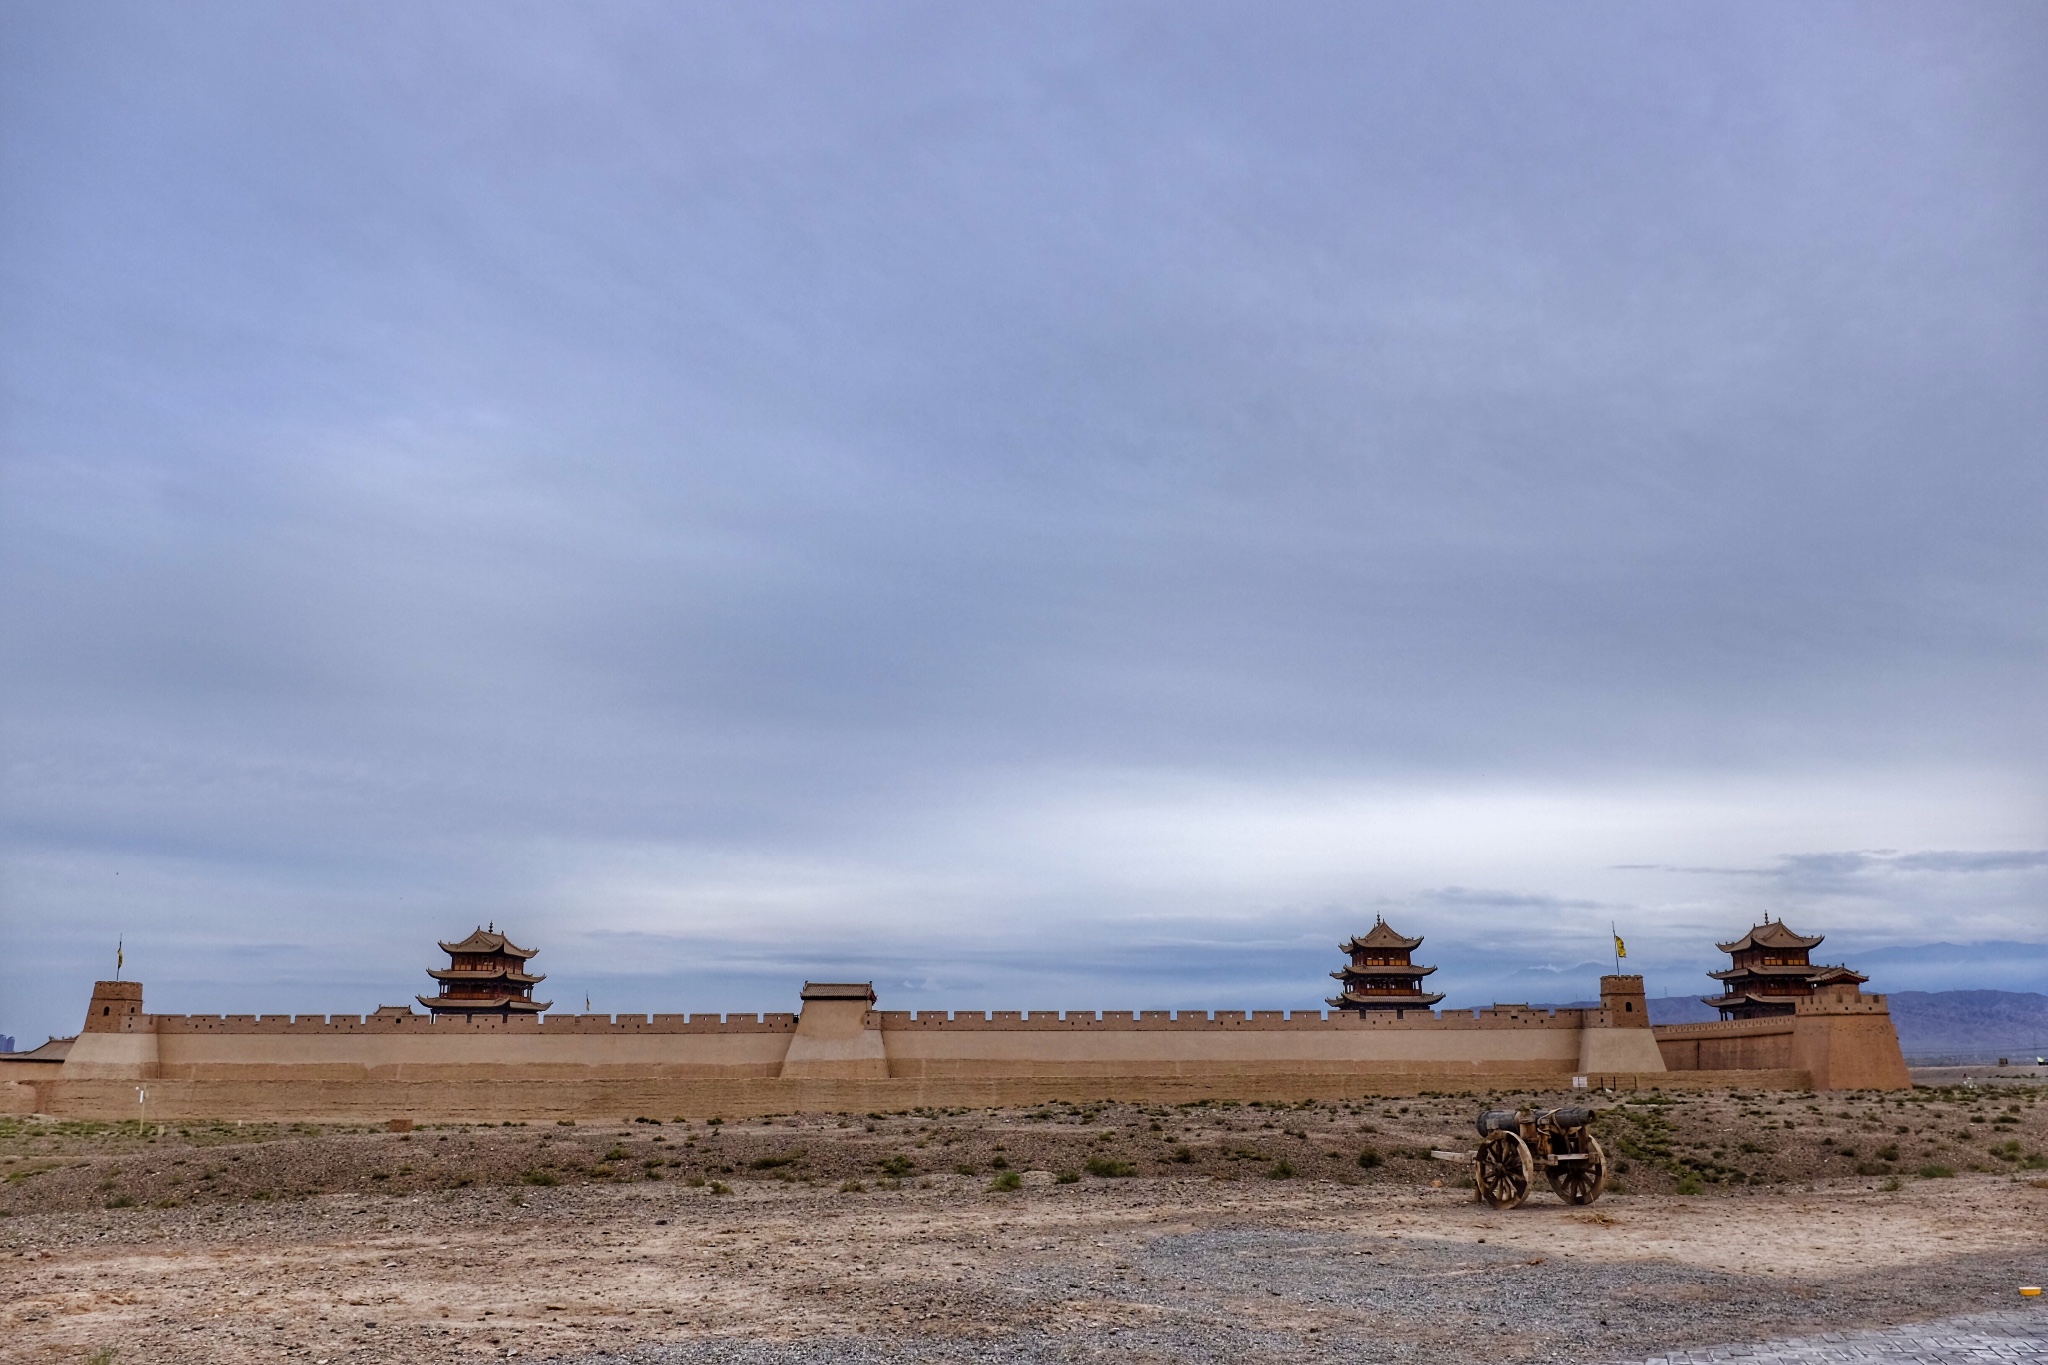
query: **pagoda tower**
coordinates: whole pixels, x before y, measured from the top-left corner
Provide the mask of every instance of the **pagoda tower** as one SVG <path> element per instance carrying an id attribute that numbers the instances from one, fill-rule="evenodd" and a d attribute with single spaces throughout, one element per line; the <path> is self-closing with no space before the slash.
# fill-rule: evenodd
<path id="1" fill-rule="evenodd" d="M 1433 966 L 1419 966 L 1411 963 L 1411 954 L 1425 940 L 1403 937 L 1376 915 L 1376 925 L 1367 934 L 1338 945 L 1349 957 L 1349 965 L 1329 974 L 1341 982 L 1341 994 L 1326 1001 L 1333 1008 L 1358 1011 L 1417 1008 L 1426 1009 L 1441 1001 L 1443 994 L 1422 991 L 1423 978 L 1438 970 Z"/>
<path id="2" fill-rule="evenodd" d="M 1816 966 L 1810 962 L 1810 951 L 1824 941 L 1824 936 L 1804 937 L 1770 917 L 1733 942 L 1716 944 L 1718 950 L 1731 955 L 1731 967 L 1708 975 L 1723 984 L 1723 994 L 1702 1001 L 1719 1009 L 1722 1019 L 1745 1019 L 1794 1014 L 1799 1000 L 1811 998 L 1820 992 L 1857 994 L 1868 978 L 1843 966 Z"/>
<path id="3" fill-rule="evenodd" d="M 448 968 L 428 971 L 441 985 L 438 995 L 415 997 L 434 1014 L 537 1014 L 550 1008 L 551 1003 L 532 1000 L 533 987 L 546 977 L 526 972 L 527 961 L 538 952 L 516 946 L 504 935 L 495 931 L 495 926 L 479 928 L 463 941 L 439 943 L 439 947 L 451 957 Z"/>

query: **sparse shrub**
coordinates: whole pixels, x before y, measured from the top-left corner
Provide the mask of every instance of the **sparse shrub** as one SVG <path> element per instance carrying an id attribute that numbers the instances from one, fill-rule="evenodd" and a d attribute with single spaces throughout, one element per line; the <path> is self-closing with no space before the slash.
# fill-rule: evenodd
<path id="1" fill-rule="evenodd" d="M 1383 1164 L 1384 1159 L 1379 1151 L 1375 1147 L 1367 1146 L 1358 1154 L 1357 1163 L 1361 1168 L 1370 1169 L 1375 1168 Z"/>
<path id="2" fill-rule="evenodd" d="M 720 1181 L 713 1181 L 708 1188 L 708 1192 L 713 1195 L 727 1195 L 732 1193 L 731 1187 Z"/>
<path id="3" fill-rule="evenodd" d="M 1902 1184 L 1898 1176 L 1894 1175 L 1886 1180 L 1880 1188 L 1888 1192 L 1897 1192 L 1902 1188 Z"/>
<path id="4" fill-rule="evenodd" d="M 604 1162 L 611 1162 L 628 1159 L 629 1154 L 624 1147 L 615 1145 L 605 1152 L 600 1160 Z"/>
<path id="5" fill-rule="evenodd" d="M 1081 1177 L 1073 1170 L 1059 1170 L 1055 1176 L 1055 1184 L 1070 1184 L 1077 1183 Z"/>
<path id="6" fill-rule="evenodd" d="M 1274 1179 L 1285 1179 L 1292 1178 L 1296 1173 L 1294 1166 L 1284 1158 L 1276 1161 L 1265 1171 L 1266 1177 Z"/>
<path id="7" fill-rule="evenodd" d="M 1923 1179 L 1953 1178 L 1956 1173 L 1952 1167 L 1936 1164 L 1930 1164 L 1919 1168 L 1916 1174 Z"/>
<path id="8" fill-rule="evenodd" d="M 553 1173 L 537 1170 L 530 1170 L 523 1173 L 520 1177 L 521 1183 L 535 1186 L 552 1187 L 559 1183 L 558 1179 Z"/>
<path id="9" fill-rule="evenodd" d="M 854 1179 L 848 1179 L 839 1186 L 839 1192 L 844 1193 L 856 1193 L 865 1192 L 866 1188 L 864 1182 Z"/>
<path id="10" fill-rule="evenodd" d="M 1682 1195 L 1697 1195 L 1702 1193 L 1703 1186 L 1696 1175 L 1688 1173 L 1678 1179 L 1675 1192 Z"/>
<path id="11" fill-rule="evenodd" d="M 1134 1176 L 1137 1170 L 1132 1163 L 1107 1157 L 1091 1157 L 1083 1165 L 1088 1174 L 1100 1178 L 1122 1178 Z"/>
<path id="12" fill-rule="evenodd" d="M 917 1166 L 907 1155 L 896 1154 L 876 1162 L 878 1168 L 888 1175 L 899 1179 L 914 1172 Z"/>
<path id="13" fill-rule="evenodd" d="M 1899 1160 L 1899 1149 L 1895 1143 L 1889 1143 L 1875 1150 L 1875 1157 L 1881 1161 L 1892 1162 Z"/>
<path id="14" fill-rule="evenodd" d="M 1184 1145 L 1176 1147 L 1169 1159 L 1173 1163 L 1186 1164 L 1192 1163 L 1195 1159 L 1193 1151 Z"/>
<path id="15" fill-rule="evenodd" d="M 1007 1192 L 1021 1189 L 1022 1183 L 1020 1174 L 1013 1170 L 1005 1170 L 998 1173 L 988 1186 L 989 1192 Z"/>

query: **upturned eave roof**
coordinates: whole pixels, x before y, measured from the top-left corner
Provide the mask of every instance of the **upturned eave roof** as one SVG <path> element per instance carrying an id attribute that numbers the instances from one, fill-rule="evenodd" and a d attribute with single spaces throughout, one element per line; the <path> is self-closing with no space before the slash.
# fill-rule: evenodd
<path id="1" fill-rule="evenodd" d="M 1326 1003 L 1334 1008 L 1342 1008 L 1348 1005 L 1370 1005 L 1403 1008 L 1414 1007 L 1419 1008 L 1432 1006 L 1444 998 L 1443 993 L 1425 993 L 1417 992 L 1356 994 L 1347 992 L 1337 997 L 1326 998 Z"/>
<path id="2" fill-rule="evenodd" d="M 1331 971 L 1329 975 L 1336 979 L 1393 977 L 1400 978 L 1419 978 L 1433 973 L 1439 969 L 1435 966 L 1409 964 L 1400 966 L 1377 968 L 1365 968 L 1345 967 Z"/>
<path id="3" fill-rule="evenodd" d="M 476 954 L 501 953 L 523 959 L 536 955 L 538 950 L 523 949 L 513 944 L 505 935 L 479 927 L 468 938 L 456 943 L 440 942 L 438 946 L 449 954 Z"/>
<path id="4" fill-rule="evenodd" d="M 1807 978 L 1824 969 L 1806 964 L 1760 965 L 1732 967 L 1708 973 L 1711 978 L 1722 980 L 1731 980 L 1750 977 L 1763 978 Z"/>
<path id="5" fill-rule="evenodd" d="M 523 985 L 534 985 L 546 979 L 545 975 L 526 974 L 510 968 L 480 969 L 429 969 L 427 974 L 436 980 L 459 982 L 479 982 L 501 980 Z"/>
<path id="6" fill-rule="evenodd" d="M 551 1008 L 552 1002 L 541 1002 L 518 996 L 467 998 L 423 995 L 414 997 L 433 1012 L 493 1012 L 538 1013 Z"/>
<path id="7" fill-rule="evenodd" d="M 1364 935 L 1355 937 L 1340 945 L 1340 949 L 1346 953 L 1365 950 L 1394 948 L 1412 951 L 1424 942 L 1424 938 L 1420 936 L 1412 938 L 1402 936 L 1381 919 L 1376 919 L 1375 926 Z"/>
<path id="8" fill-rule="evenodd" d="M 1824 941 L 1824 936 L 1807 937 L 1796 934 L 1780 921 L 1769 921 L 1754 927 L 1736 941 L 1716 944 L 1719 952 L 1730 953 L 1756 948 L 1798 948 L 1811 949 Z"/>

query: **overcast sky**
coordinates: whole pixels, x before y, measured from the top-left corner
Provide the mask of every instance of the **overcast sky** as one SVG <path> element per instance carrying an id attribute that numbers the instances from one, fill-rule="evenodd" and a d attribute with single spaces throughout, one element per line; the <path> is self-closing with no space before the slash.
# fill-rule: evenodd
<path id="1" fill-rule="evenodd" d="M 1704 990 L 1713 948 L 1768 911 L 1828 937 L 1829 960 L 1930 942 L 2019 944 L 1925 971 L 1893 952 L 1871 985 L 2048 987 L 2048 272 L 2048 11 L 2037 4 L 449 4 L 8 4 L 0 9 L 0 350 L 5 386 L 0 562 L 5 815 L 0 1032 L 72 1032 L 119 939 L 159 1011 L 361 1011 L 427 989 L 434 942 L 491 920 L 533 946 L 558 1008 L 791 1009 L 803 977 L 874 976 L 886 1007 L 1315 1007 L 1340 938 L 1385 916 L 1424 945 L 1453 1004 L 1582 995 L 1617 923 L 1655 993 Z"/>

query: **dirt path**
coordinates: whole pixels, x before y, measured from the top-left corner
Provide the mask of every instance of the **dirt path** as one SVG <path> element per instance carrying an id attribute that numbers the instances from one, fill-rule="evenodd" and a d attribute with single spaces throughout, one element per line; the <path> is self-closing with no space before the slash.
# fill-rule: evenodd
<path id="1" fill-rule="evenodd" d="M 1323 1181 L 1116 1180 L 1060 1185 L 1035 1172 L 1019 1192 L 988 1192 L 986 1179 L 936 1175 L 923 1187 L 849 1193 L 762 1180 L 724 1196 L 675 1183 L 496 1190 L 14 1217 L 0 1223 L 0 1359 L 78 1362 L 105 1345 L 130 1362 L 385 1361 L 576 1357 L 630 1350 L 669 1359 L 1085 1359 L 1106 1346 L 1137 1359 L 1328 1359 L 1331 1352 L 1385 1360 L 1617 1359 L 1670 1347 L 2010 1307 L 2019 1278 L 2048 1279 L 2048 1189 L 1994 1175 L 1914 1182 L 1894 1193 L 1853 1186 L 1714 1197 L 1626 1196 L 1574 1210 L 1544 1197 L 1508 1214 L 1486 1210 L 1455 1189 L 1345 1186 Z"/>

